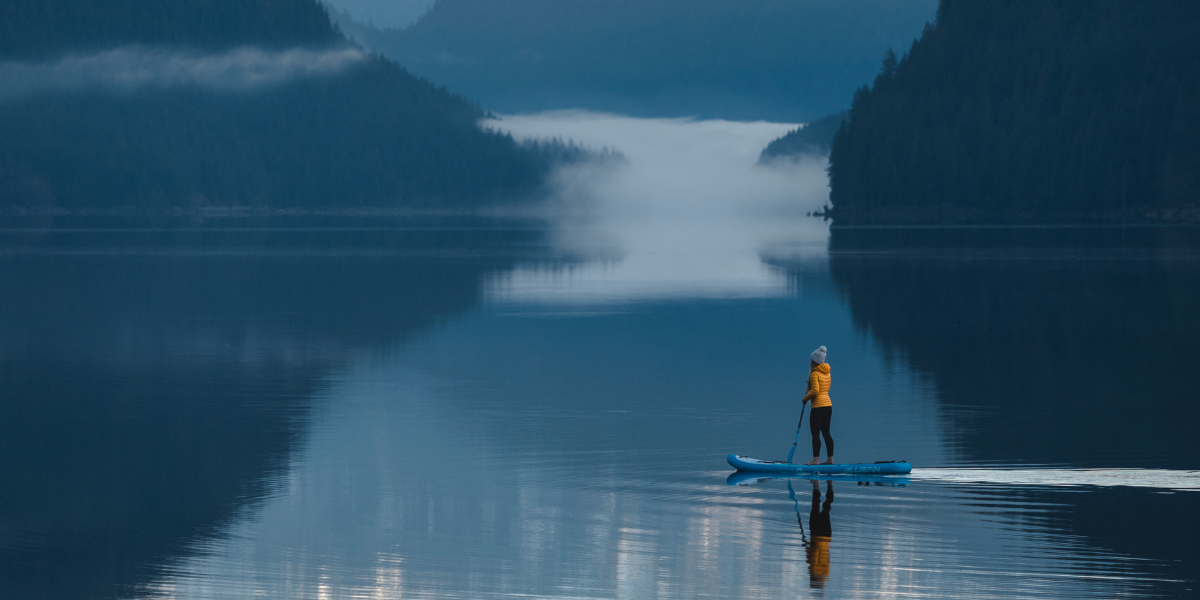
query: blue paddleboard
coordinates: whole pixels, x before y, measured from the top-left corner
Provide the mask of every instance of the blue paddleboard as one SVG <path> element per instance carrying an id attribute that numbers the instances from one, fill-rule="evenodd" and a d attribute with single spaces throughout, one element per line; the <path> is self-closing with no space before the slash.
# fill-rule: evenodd
<path id="1" fill-rule="evenodd" d="M 742 471 L 772 473 L 793 473 L 798 474 L 815 473 L 838 474 L 836 473 L 855 474 L 899 475 L 911 473 L 912 465 L 905 461 L 896 461 L 869 463 L 821 465 L 808 466 L 794 463 L 790 464 L 782 461 L 765 461 L 740 455 L 730 454 L 727 458 L 728 463 L 736 469 Z"/>
<path id="2" fill-rule="evenodd" d="M 727 476 L 727 484 L 731 486 L 750 486 L 773 480 L 788 479 L 804 479 L 824 481 L 854 482 L 859 485 L 879 485 L 897 487 L 908 486 L 911 482 L 909 477 L 898 475 L 859 474 L 791 473 L 776 473 L 741 471 L 736 471 Z"/>

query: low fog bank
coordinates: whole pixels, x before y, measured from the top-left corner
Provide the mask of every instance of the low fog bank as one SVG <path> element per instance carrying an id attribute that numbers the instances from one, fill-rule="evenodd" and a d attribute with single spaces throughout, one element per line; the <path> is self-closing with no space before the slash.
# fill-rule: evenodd
<path id="1" fill-rule="evenodd" d="M 484 123 L 487 127 L 510 133 L 518 139 L 565 139 L 589 147 L 611 148 L 628 159 L 614 169 L 586 164 L 559 170 L 552 210 L 586 213 L 599 218 L 707 215 L 733 217 L 799 215 L 820 208 L 828 198 L 824 159 L 815 156 L 776 168 L 755 168 L 762 149 L 771 141 L 796 128 L 797 124 L 686 119 L 647 119 L 581 111 L 555 111 L 537 114 L 508 116 Z"/>
<path id="2" fill-rule="evenodd" d="M 582 261 L 569 269 L 539 266 L 519 269 L 493 282 L 492 297 L 504 301 L 608 303 L 657 298 L 773 297 L 792 293 L 785 276 L 762 262 L 761 256 L 823 255 L 829 233 L 825 222 L 805 215 L 824 206 L 829 194 L 824 157 L 810 156 L 769 166 L 756 166 L 761 150 L 772 140 L 795 128 L 797 124 L 679 119 L 644 119 L 579 111 L 560 111 L 528 115 L 506 116 L 485 126 L 509 132 L 519 139 L 561 137 L 589 147 L 612 147 L 626 160 L 569 165 L 554 174 L 554 192 L 542 209 L 555 226 L 555 243 L 559 252 Z"/>
<path id="3" fill-rule="evenodd" d="M 281 51 L 268 51 L 246 47 L 219 54 L 202 55 L 135 46 L 130 46 L 89 55 L 70 56 L 53 62 L 34 63 L 7 61 L 0 62 L 0 98 L 17 98 L 40 93 L 96 90 L 129 92 L 144 88 L 163 88 L 187 86 L 223 91 L 244 91 L 283 83 L 298 78 L 334 74 L 367 59 L 369 55 L 356 48 L 314 50 L 297 48 Z"/>

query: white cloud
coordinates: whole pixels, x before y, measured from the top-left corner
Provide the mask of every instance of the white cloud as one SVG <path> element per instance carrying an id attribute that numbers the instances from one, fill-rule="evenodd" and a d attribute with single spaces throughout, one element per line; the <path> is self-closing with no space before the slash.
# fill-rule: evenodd
<path id="1" fill-rule="evenodd" d="M 46 92 L 69 92 L 98 90 L 124 92 L 147 88 L 164 88 L 188 86 L 223 91 L 244 91 L 277 84 L 297 78 L 327 75 L 339 72 L 368 58 L 365 53 L 355 47 L 324 50 L 296 49 L 269 51 L 246 47 L 219 54 L 206 55 L 174 52 L 140 47 L 125 47 L 88 55 L 71 56 L 46 63 L 0 62 L 0 98 L 16 98 Z"/>

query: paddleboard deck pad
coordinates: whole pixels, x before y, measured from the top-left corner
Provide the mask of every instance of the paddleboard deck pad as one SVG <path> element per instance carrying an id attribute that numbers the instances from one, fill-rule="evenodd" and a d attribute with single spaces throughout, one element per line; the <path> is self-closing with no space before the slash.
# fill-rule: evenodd
<path id="1" fill-rule="evenodd" d="M 740 455 L 730 454 L 727 458 L 728 463 L 736 469 L 740 471 L 772 473 L 792 473 L 799 474 L 810 473 L 837 474 L 841 473 L 848 474 L 903 475 L 911 472 L 913 466 L 905 461 L 891 461 L 871 463 L 816 465 L 805 465 L 780 461 L 765 461 Z"/>

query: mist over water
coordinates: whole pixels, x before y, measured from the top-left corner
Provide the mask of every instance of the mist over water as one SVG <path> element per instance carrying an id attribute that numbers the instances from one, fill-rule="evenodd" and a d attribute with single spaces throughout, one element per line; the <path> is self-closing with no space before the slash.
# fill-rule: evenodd
<path id="1" fill-rule="evenodd" d="M 789 294 L 786 276 L 761 261 L 762 255 L 822 254 L 828 237 L 828 226 L 820 220 L 805 216 L 829 200 L 824 158 L 814 156 L 766 167 L 755 164 L 764 145 L 794 128 L 796 124 L 682 119 L 644 119 L 581 111 L 559 111 L 538 114 L 507 116 L 484 124 L 524 139 L 564 138 L 595 149 L 610 148 L 622 154 L 626 160 L 573 165 L 559 170 L 554 177 L 555 193 L 543 208 L 554 226 L 553 239 L 559 253 L 586 261 L 568 268 L 527 266 L 499 277 L 492 285 L 493 298 L 514 301 L 556 301 L 606 303 L 652 298 L 691 297 L 771 297 Z"/>

